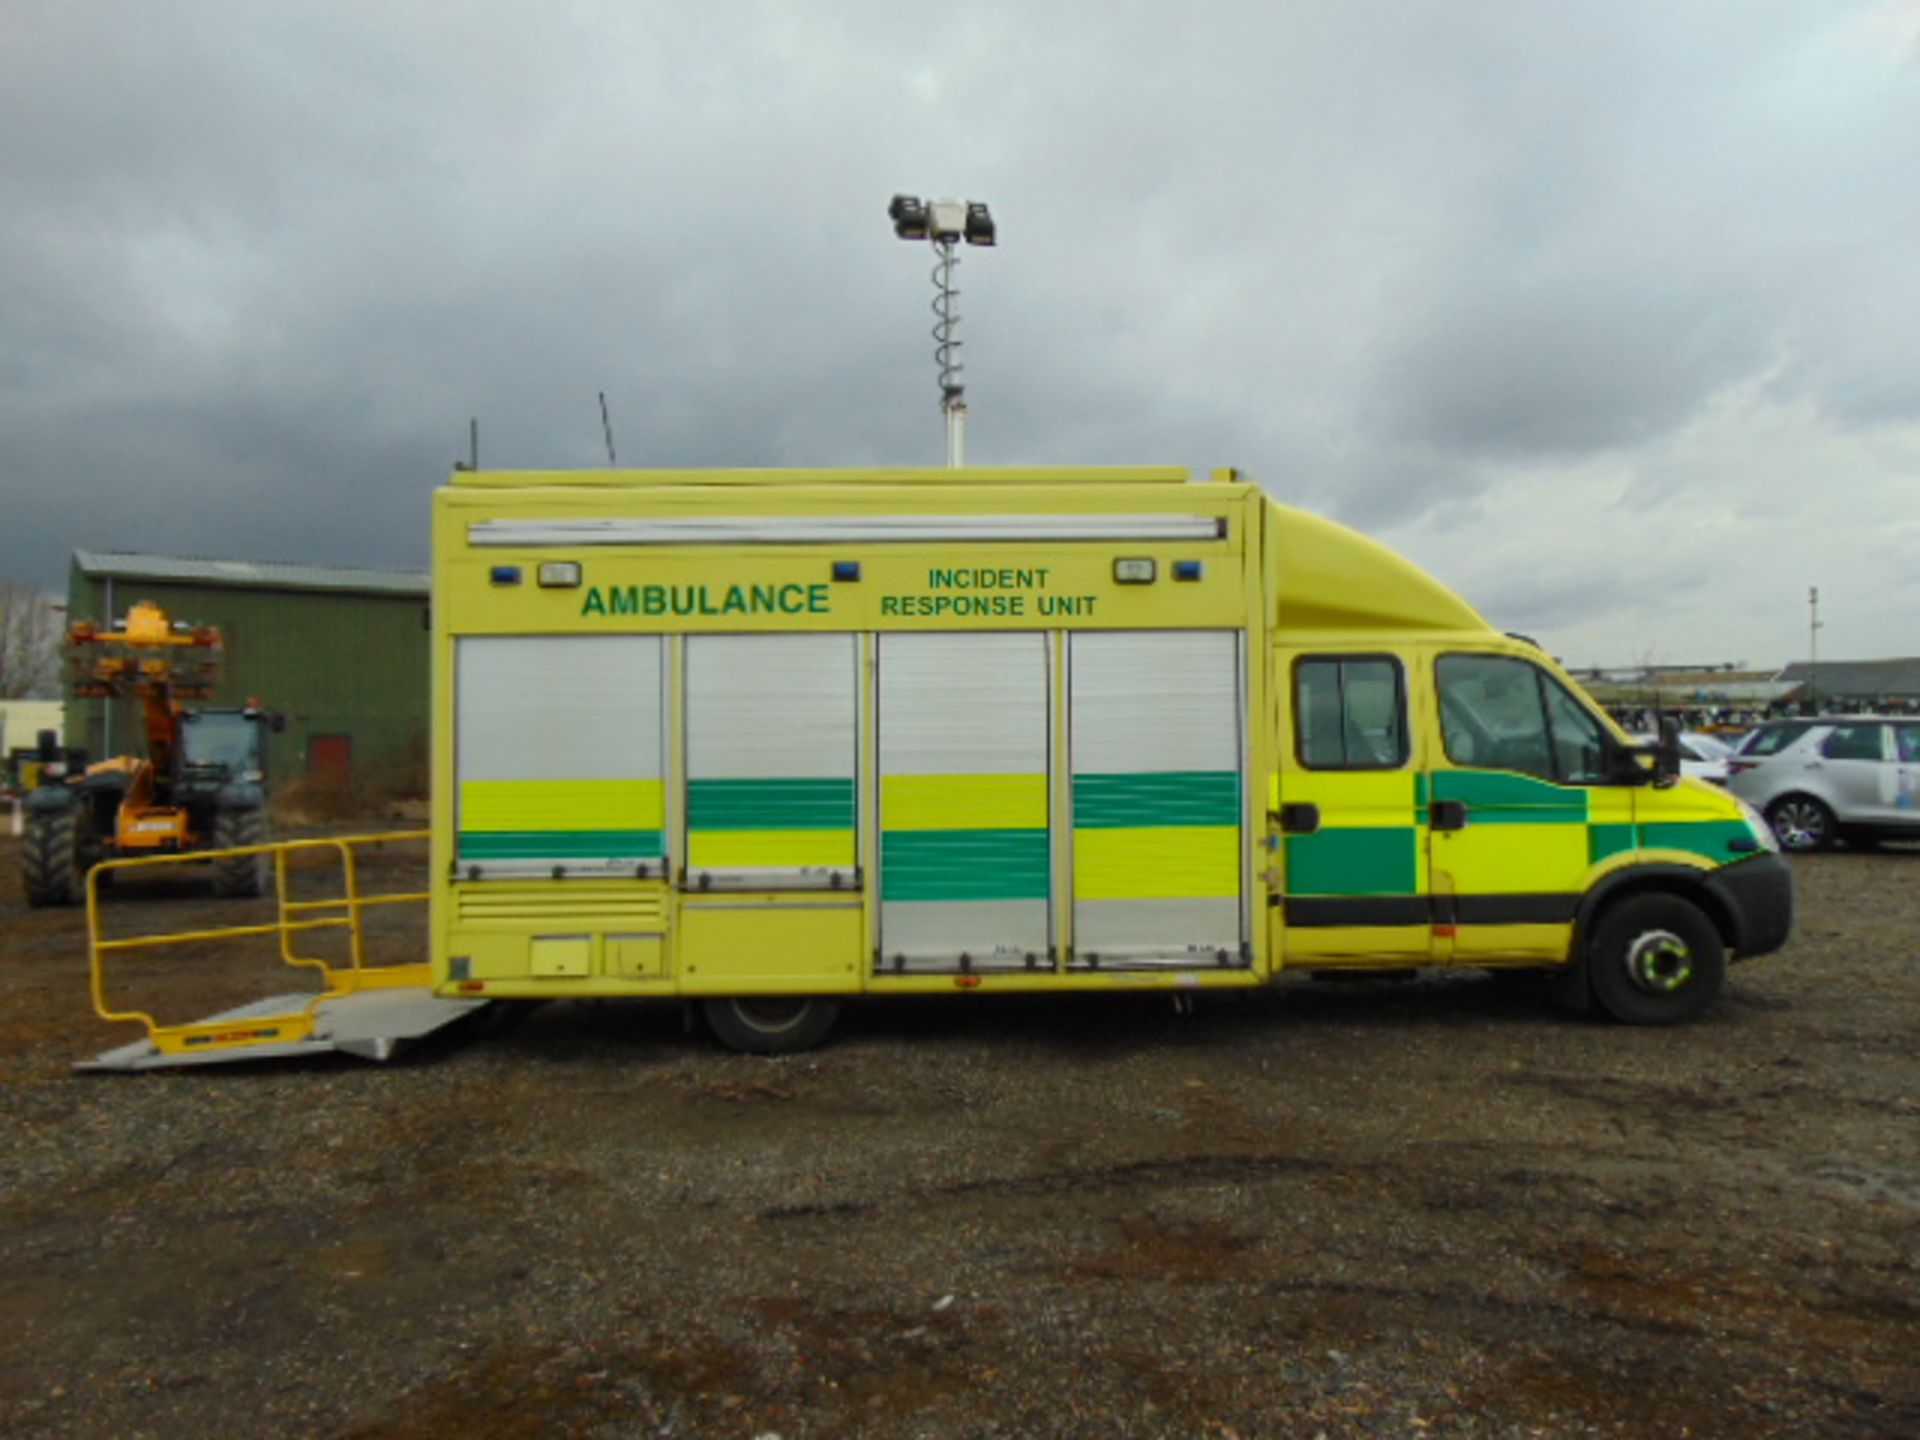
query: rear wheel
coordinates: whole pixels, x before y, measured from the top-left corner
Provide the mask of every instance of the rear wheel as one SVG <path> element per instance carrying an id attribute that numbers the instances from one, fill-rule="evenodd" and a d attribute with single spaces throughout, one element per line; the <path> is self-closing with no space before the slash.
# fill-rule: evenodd
<path id="1" fill-rule="evenodd" d="M 1589 962 L 1592 991 L 1602 1008 L 1618 1022 L 1641 1025 L 1672 1025 L 1697 1019 L 1720 995 L 1726 978 L 1726 950 L 1714 925 L 1696 906 L 1671 894 L 1645 894 L 1625 900 L 1604 915 L 1595 933 Z"/>
<path id="2" fill-rule="evenodd" d="M 29 813 L 22 846 L 23 887 L 28 904 L 34 907 L 77 904 L 82 894 L 84 871 L 80 856 L 76 812 L 70 808 L 56 811 L 36 811 Z"/>
<path id="3" fill-rule="evenodd" d="M 840 1000 L 809 996 L 763 996 L 759 997 L 725 997 L 703 1001 L 702 1010 L 711 1032 L 728 1048 L 748 1053 L 763 1054 L 791 1053 L 813 1048 L 824 1040 L 838 1019 Z"/>
<path id="4" fill-rule="evenodd" d="M 1783 850 L 1802 853 L 1825 849 L 1831 846 L 1835 838 L 1836 824 L 1832 811 L 1820 800 L 1805 795 L 1788 795 L 1774 802 L 1766 809 L 1765 816 Z"/>
<path id="5" fill-rule="evenodd" d="M 221 855 L 213 860 L 213 889 L 215 894 L 224 897 L 257 897 L 264 892 L 267 860 L 264 854 L 255 853 L 235 856 Z M 267 838 L 265 813 L 259 809 L 222 810 L 216 814 L 212 835 L 213 849 L 222 850 L 264 844 Z"/>

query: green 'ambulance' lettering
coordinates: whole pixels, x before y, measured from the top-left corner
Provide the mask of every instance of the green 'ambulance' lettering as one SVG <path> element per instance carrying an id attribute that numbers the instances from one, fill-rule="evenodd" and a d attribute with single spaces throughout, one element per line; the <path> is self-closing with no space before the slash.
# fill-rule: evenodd
<path id="1" fill-rule="evenodd" d="M 830 589 L 826 583 L 790 583 L 778 584 L 729 585 L 717 600 L 708 585 L 661 585 L 591 586 L 582 597 L 581 617 L 600 616 L 727 615 L 831 613 Z"/>

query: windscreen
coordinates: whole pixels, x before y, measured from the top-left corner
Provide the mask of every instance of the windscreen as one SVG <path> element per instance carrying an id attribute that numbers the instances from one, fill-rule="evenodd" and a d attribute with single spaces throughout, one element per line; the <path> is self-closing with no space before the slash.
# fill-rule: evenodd
<path id="1" fill-rule="evenodd" d="M 237 713 L 209 713 L 188 717 L 183 726 L 183 757 L 186 765 L 198 767 L 220 767 L 233 774 L 261 769 L 258 760 L 259 725 Z"/>

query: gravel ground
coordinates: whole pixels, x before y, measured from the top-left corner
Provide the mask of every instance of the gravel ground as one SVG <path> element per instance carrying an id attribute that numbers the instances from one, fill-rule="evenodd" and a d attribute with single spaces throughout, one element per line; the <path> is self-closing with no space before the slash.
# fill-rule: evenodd
<path id="1" fill-rule="evenodd" d="M 1679 1031 L 1632 1030 L 1553 1014 L 1527 986 L 1474 974 L 1358 984 L 1297 981 L 1179 1015 L 1164 999 L 956 999 L 857 1006 L 829 1049 L 780 1061 L 733 1056 L 684 1031 L 677 1006 L 575 1002 L 538 1008 L 516 1026 L 433 1042 L 384 1068 L 343 1060 L 138 1076 L 74 1076 L 69 1062 L 133 1036 L 90 1015 L 79 915 L 25 910 L 10 878 L 0 903 L 0 1275 L 0 1432 L 10 1436 L 626 1437 L 1349 1436 L 1920 1436 L 1919 851 L 1799 860 L 1801 927 L 1785 954 L 1736 969 L 1730 995 L 1704 1023 Z M 178 1019 L 282 988 L 264 961 L 205 948 L 126 964 L 139 993 Z M 117 895 L 115 926 L 184 929 L 227 913 L 190 884 Z"/>

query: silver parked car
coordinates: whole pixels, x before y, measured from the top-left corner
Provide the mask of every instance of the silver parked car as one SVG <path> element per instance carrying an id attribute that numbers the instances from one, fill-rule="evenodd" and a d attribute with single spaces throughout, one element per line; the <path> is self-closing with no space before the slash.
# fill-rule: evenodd
<path id="1" fill-rule="evenodd" d="M 1785 851 L 1808 851 L 1826 848 L 1838 839 L 1864 848 L 1884 839 L 1920 839 L 1920 720 L 1877 716 L 1844 716 L 1767 721 L 1747 736 L 1731 760 L 1728 789 L 1763 813 Z"/>

